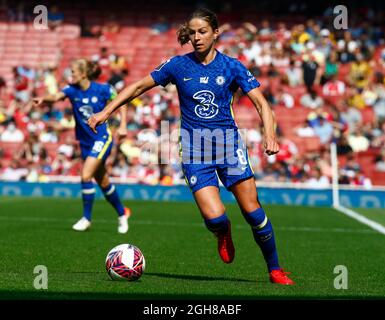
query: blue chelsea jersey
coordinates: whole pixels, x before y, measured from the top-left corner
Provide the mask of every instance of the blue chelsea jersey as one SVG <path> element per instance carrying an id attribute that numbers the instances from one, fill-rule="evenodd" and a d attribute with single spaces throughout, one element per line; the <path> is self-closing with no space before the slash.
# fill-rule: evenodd
<path id="1" fill-rule="evenodd" d="M 81 144 L 90 145 L 95 141 L 101 138 L 106 139 L 110 134 L 107 123 L 104 123 L 97 127 L 97 133 L 94 133 L 88 125 L 87 121 L 93 114 L 102 111 L 110 99 L 111 100 L 117 95 L 115 90 L 110 84 L 103 84 L 92 82 L 87 90 L 82 90 L 78 85 L 69 85 L 62 89 L 62 91 L 70 100 L 72 105 L 74 117 L 76 122 L 76 137 L 80 142 Z"/>
<path id="2" fill-rule="evenodd" d="M 193 52 L 182 56 L 176 56 L 163 63 L 152 72 L 151 75 L 155 82 L 160 85 L 165 86 L 170 82 L 176 85 L 179 97 L 181 113 L 181 128 L 190 131 L 194 129 L 208 129 L 212 130 L 219 129 L 237 129 L 233 115 L 232 106 L 233 96 L 239 86 L 245 94 L 255 88 L 261 86 L 255 78 L 238 60 L 216 51 L 216 55 L 213 61 L 206 65 L 202 64 L 195 56 Z"/>

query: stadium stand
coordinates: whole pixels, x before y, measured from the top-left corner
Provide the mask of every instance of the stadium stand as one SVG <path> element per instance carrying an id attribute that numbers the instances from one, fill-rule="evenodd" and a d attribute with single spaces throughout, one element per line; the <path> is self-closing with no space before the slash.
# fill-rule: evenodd
<path id="1" fill-rule="evenodd" d="M 330 142 L 349 141 L 340 148 L 341 183 L 356 185 L 385 185 L 385 173 L 376 166 L 380 155 L 385 152 L 385 62 L 384 27 L 380 28 L 383 11 L 375 12 L 369 8 L 359 8 L 351 14 L 353 24 L 348 31 L 333 30 L 324 11 L 310 19 L 299 12 L 283 15 L 268 14 L 260 21 L 263 12 L 240 8 L 230 13 L 226 10 L 220 11 L 221 31 L 218 49 L 241 60 L 261 83 L 261 88 L 274 110 L 280 136 L 290 141 L 286 156 L 267 161 L 261 150 L 261 139 L 248 143 L 252 156 L 252 164 L 259 179 L 263 181 L 271 181 L 273 175 L 277 181 L 299 182 L 314 181 L 314 167 L 330 180 L 330 170 L 322 164 L 322 153 L 327 159 Z M 63 22 L 53 29 L 35 30 L 32 17 L 25 14 L 23 21 L 17 20 L 15 12 L 8 8 L 0 9 L 0 75 L 6 84 L 0 90 L 0 180 L 3 173 L 17 164 L 26 169 L 20 179 L 43 181 L 54 179 L 60 174 L 78 176 L 79 162 L 79 149 L 74 139 L 71 117 L 65 114 L 70 102 L 63 102 L 32 111 L 30 100 L 35 96 L 57 91 L 69 81 L 68 67 L 72 59 L 85 57 L 98 62 L 103 71 L 99 81 L 108 81 L 119 90 L 126 84 L 144 77 L 162 62 L 174 55 L 189 52 L 188 46 L 181 48 L 176 42 L 176 29 L 192 8 L 176 1 L 168 6 L 150 0 L 145 7 L 141 4 L 130 4 L 129 10 L 122 11 L 118 2 L 112 1 L 106 14 L 99 0 L 91 9 L 84 1 L 73 1 L 61 4 L 59 8 L 64 17 Z M 129 135 L 126 139 L 116 138 L 117 143 L 107 165 L 112 175 L 123 174 L 129 181 L 159 183 L 165 180 L 180 183 L 183 179 L 176 151 L 166 166 L 142 164 L 139 160 L 138 151 L 147 140 L 158 143 L 161 120 L 169 120 L 173 129 L 177 127 L 179 115 L 176 90 L 170 87 L 153 89 L 148 95 L 133 101 L 128 108 Z M 235 118 L 242 128 L 258 128 L 260 120 L 252 104 L 238 91 L 234 99 Z M 300 101 L 310 88 L 322 99 L 322 106 L 314 108 L 302 106 Z M 315 66 L 314 79 L 309 83 L 304 71 L 310 65 Z M 22 131 L 23 141 L 8 141 L 15 129 Z M 266 173 L 272 161 L 276 161 L 277 174 Z M 162 14 L 170 24 L 157 30 Z M 297 129 L 307 122 L 306 136 L 299 135 Z M 143 135 L 143 129 L 155 129 L 156 136 Z M 356 18 L 360 15 L 371 15 L 370 23 Z M 117 116 L 110 124 L 114 131 L 120 120 Z M 292 171 L 296 163 L 304 164 L 300 170 Z M 335 86 L 334 80 L 342 81 L 343 86 Z M 34 167 L 38 175 L 28 175 Z M 336 62 L 329 58 L 336 53 Z"/>

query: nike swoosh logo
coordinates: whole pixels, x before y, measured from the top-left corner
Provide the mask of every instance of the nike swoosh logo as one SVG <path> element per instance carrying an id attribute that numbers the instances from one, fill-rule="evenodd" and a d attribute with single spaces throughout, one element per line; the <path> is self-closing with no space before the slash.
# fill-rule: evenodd
<path id="1" fill-rule="evenodd" d="M 183 78 L 183 81 L 188 81 L 194 79 L 192 78 Z"/>

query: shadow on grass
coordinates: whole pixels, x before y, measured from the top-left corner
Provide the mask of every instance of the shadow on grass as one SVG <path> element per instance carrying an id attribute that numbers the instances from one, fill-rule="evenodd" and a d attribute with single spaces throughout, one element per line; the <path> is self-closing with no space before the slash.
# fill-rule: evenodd
<path id="1" fill-rule="evenodd" d="M 159 273 L 154 273 L 146 272 L 146 277 L 148 276 L 152 276 L 164 278 L 170 278 L 184 280 L 208 281 L 221 281 L 242 282 L 253 283 L 258 282 L 255 280 L 245 279 L 226 277 L 209 276 L 189 275 L 181 274 Z M 264 281 L 259 281 L 262 282 Z"/>

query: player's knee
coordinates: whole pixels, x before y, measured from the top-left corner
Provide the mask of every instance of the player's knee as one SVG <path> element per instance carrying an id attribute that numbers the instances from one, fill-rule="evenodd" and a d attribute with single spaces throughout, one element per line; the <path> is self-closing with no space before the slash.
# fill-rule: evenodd
<path id="1" fill-rule="evenodd" d="M 250 213 L 255 211 L 260 208 L 261 208 L 261 206 L 258 200 L 251 200 L 246 203 L 242 203 L 241 206 L 241 208 L 242 212 L 246 213 Z"/>
<path id="2" fill-rule="evenodd" d="M 104 189 L 108 187 L 110 184 L 109 180 L 107 179 L 96 179 L 96 181 L 100 187 Z"/>
<path id="3" fill-rule="evenodd" d="M 82 172 L 81 177 L 82 182 L 88 182 L 92 181 L 93 176 L 90 173 L 86 172 Z"/>
<path id="4" fill-rule="evenodd" d="M 225 208 L 223 205 L 219 205 L 217 206 L 212 206 L 204 209 L 203 215 L 208 218 L 213 218 L 218 217 L 224 214 L 226 209 Z"/>

